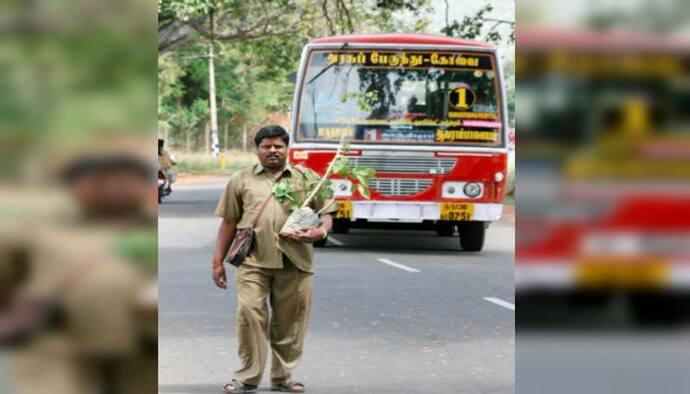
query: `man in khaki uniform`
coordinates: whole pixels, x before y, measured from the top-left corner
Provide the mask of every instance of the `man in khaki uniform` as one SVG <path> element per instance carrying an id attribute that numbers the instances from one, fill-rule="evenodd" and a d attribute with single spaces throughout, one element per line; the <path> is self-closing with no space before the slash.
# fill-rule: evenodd
<path id="1" fill-rule="evenodd" d="M 273 184 L 283 178 L 293 178 L 298 187 L 308 179 L 316 179 L 317 175 L 310 170 L 290 165 L 286 161 L 289 136 L 281 126 L 268 126 L 259 130 L 254 138 L 260 163 L 231 177 L 215 213 L 222 217 L 213 262 L 213 279 L 218 287 L 227 289 L 223 261 L 237 229 L 250 228 L 264 201 L 270 198 L 255 228 L 255 243 L 250 253 L 234 274 L 238 301 L 237 326 L 241 366 L 235 373 L 235 378 L 223 388 L 228 393 L 255 392 L 261 380 L 266 363 L 266 356 L 269 339 L 272 351 L 272 364 L 270 374 L 272 391 L 304 392 L 304 385 L 291 380 L 291 370 L 296 367 L 301 356 L 309 318 L 311 303 L 313 264 L 313 242 L 325 238 L 332 225 L 331 213 L 337 210 L 334 204 L 324 207 L 324 201 L 318 199 L 311 205 L 315 212 L 325 208 L 321 226 L 289 238 L 281 237 L 279 233 L 291 211 L 291 206 L 278 203 L 271 195 Z M 267 302 L 272 306 L 270 317 Z"/>
<path id="2" fill-rule="evenodd" d="M 5 266 L 6 275 L 13 283 L 13 297 L 30 300 L 50 300 L 54 302 L 61 318 L 30 337 L 10 353 L 9 363 L 12 392 L 20 394 L 48 393 L 63 394 L 118 393 L 144 394 L 157 392 L 157 298 L 150 290 L 156 287 L 156 228 L 150 198 L 154 164 L 124 152 L 120 154 L 98 153 L 74 161 L 64 174 L 76 210 L 51 221 L 38 223 L 26 228 L 26 236 L 14 244 L 18 253 L 13 253 L 0 263 Z"/>

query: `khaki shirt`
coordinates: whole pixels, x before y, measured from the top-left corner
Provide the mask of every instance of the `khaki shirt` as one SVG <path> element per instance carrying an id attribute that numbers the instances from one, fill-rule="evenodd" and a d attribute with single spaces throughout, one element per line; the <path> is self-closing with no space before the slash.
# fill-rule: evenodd
<path id="1" fill-rule="evenodd" d="M 164 171 L 169 169 L 172 168 L 172 160 L 168 152 L 164 150 L 162 150 L 158 157 L 159 169 L 164 170 Z"/>
<path id="2" fill-rule="evenodd" d="M 33 243 L 29 245 L 31 258 L 28 264 L 30 275 L 17 291 L 18 295 L 33 299 L 58 298 L 67 318 L 67 325 L 61 329 L 48 332 L 43 336 L 64 342 L 75 353 L 96 356 L 114 356 L 138 352 L 140 335 L 147 324 L 138 312 L 138 300 L 153 279 L 154 272 L 143 270 L 138 261 L 133 261 L 126 230 L 98 224 L 62 223 L 56 226 L 44 226 L 31 233 Z M 31 349 L 38 351 L 45 345 L 38 337 Z M 70 287 L 66 294 L 58 294 L 68 282 Z M 156 246 L 149 243 L 146 247 Z"/>
<path id="3" fill-rule="evenodd" d="M 278 234 L 293 209 L 289 204 L 281 204 L 271 197 L 255 228 L 255 243 L 243 264 L 264 268 L 283 269 L 283 253 L 299 269 L 303 271 L 313 273 L 313 245 L 281 237 Z M 287 165 L 285 170 L 278 180 L 274 180 L 271 172 L 265 170 L 261 165 L 257 164 L 253 167 L 233 175 L 227 185 L 217 207 L 215 214 L 219 216 L 237 222 L 237 229 L 251 228 L 252 223 L 265 199 L 272 193 L 272 188 L 275 182 L 285 177 L 298 177 L 298 186 L 302 181 L 302 173 L 311 179 L 319 177 L 316 173 L 308 169 Z M 312 201 L 311 208 L 316 212 L 322 209 L 325 202 L 318 197 Z M 337 211 L 336 203 L 332 203 L 322 214 L 329 214 Z"/>

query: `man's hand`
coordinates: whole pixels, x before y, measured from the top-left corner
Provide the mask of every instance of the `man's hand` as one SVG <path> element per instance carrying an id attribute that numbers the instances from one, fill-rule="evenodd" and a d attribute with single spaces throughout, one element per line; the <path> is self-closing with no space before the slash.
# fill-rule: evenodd
<path id="1" fill-rule="evenodd" d="M 293 239 L 305 243 L 312 243 L 321 240 L 325 238 L 326 233 L 323 229 L 319 228 L 312 228 L 305 231 L 297 232 L 299 233 L 294 234 Z"/>
<path id="2" fill-rule="evenodd" d="M 227 281 L 224 267 L 223 266 L 223 262 L 236 232 L 236 223 L 233 221 L 226 218 L 223 218 L 220 223 L 213 260 L 213 265 L 212 276 L 216 286 L 223 289 L 227 289 Z"/>
<path id="3" fill-rule="evenodd" d="M 223 289 L 227 289 L 227 282 L 225 270 L 222 264 L 213 264 L 213 270 L 212 277 L 217 287 Z"/>

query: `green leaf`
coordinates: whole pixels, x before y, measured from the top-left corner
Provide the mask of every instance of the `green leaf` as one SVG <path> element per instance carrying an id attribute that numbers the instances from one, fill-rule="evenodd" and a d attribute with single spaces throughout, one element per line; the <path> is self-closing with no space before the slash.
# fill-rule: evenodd
<path id="1" fill-rule="evenodd" d="M 336 174 L 340 175 L 344 177 L 348 176 L 350 174 L 349 161 L 347 157 L 339 157 L 333 166 L 333 173 Z"/>
<path id="2" fill-rule="evenodd" d="M 286 179 L 284 179 L 274 185 L 272 189 L 272 192 L 277 201 L 281 203 L 289 203 L 294 206 L 299 204 L 298 199 L 296 196 L 297 193 L 294 189 L 294 185 Z"/>
<path id="3" fill-rule="evenodd" d="M 360 195 L 366 199 L 370 199 L 370 193 L 367 186 L 366 188 L 363 184 L 359 183 L 358 185 L 357 183 L 357 189 Z"/>
<path id="4" fill-rule="evenodd" d="M 311 180 L 307 183 L 306 188 L 309 193 L 310 193 L 316 188 L 319 182 L 318 180 Z"/>
<path id="5" fill-rule="evenodd" d="M 289 194 L 287 196 L 286 194 L 286 199 L 293 209 L 297 209 L 300 205 L 299 201 L 293 196 L 294 195 Z"/>
<path id="6" fill-rule="evenodd" d="M 365 167 L 356 167 L 351 171 L 353 176 L 357 178 L 370 178 L 374 176 L 375 174 L 375 170 L 371 168 Z"/>
<path id="7" fill-rule="evenodd" d="M 333 198 L 334 193 L 333 189 L 329 187 L 329 188 L 323 187 L 319 192 L 323 200 L 329 200 L 332 198 Z"/>

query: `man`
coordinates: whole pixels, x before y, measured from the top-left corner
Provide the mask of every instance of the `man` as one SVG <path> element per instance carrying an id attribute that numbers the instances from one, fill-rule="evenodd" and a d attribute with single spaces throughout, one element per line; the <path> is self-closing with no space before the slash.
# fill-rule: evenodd
<path id="1" fill-rule="evenodd" d="M 177 164 L 171 157 L 169 153 L 164 149 L 164 143 L 165 143 L 163 139 L 158 139 L 158 154 L 159 170 L 164 174 L 165 178 L 165 189 L 168 194 L 171 192 L 171 184 L 175 182 L 176 179 L 175 174 L 172 169 L 173 165 Z"/>
<path id="2" fill-rule="evenodd" d="M 25 239 L 15 243 L 12 255 L 0 259 L 11 282 L 13 292 L 9 297 L 20 300 L 50 300 L 57 318 L 37 329 L 27 324 L 27 337 L 10 353 L 9 364 L 14 392 L 21 394 L 47 393 L 66 394 L 113 393 L 144 394 L 157 392 L 157 347 L 156 244 L 155 205 L 150 198 L 154 166 L 147 153 L 145 159 L 122 148 L 117 152 L 96 151 L 72 161 L 62 175 L 71 198 L 70 209 L 61 210 L 56 220 L 29 224 Z"/>
<path id="3" fill-rule="evenodd" d="M 259 130 L 254 138 L 260 164 L 234 175 L 230 180 L 218 205 L 216 214 L 222 217 L 213 262 L 213 279 L 218 288 L 227 289 L 223 262 L 237 228 L 249 228 L 267 197 L 268 202 L 255 228 L 255 244 L 247 257 L 235 273 L 238 308 L 237 313 L 238 349 L 241 365 L 232 381 L 223 387 L 226 393 L 254 393 L 260 383 L 266 362 L 267 345 L 270 337 L 272 353 L 271 390 L 285 392 L 304 392 L 304 385 L 291 379 L 291 370 L 296 367 L 301 355 L 310 312 L 313 268 L 313 242 L 324 239 L 332 225 L 331 213 L 336 210 L 334 203 L 323 211 L 323 225 L 287 238 L 278 235 L 291 210 L 290 206 L 278 203 L 271 195 L 272 185 L 284 178 L 291 178 L 298 187 L 303 187 L 306 179 L 317 179 L 317 175 L 312 171 L 286 163 L 289 136 L 281 126 L 268 126 Z M 311 206 L 317 212 L 323 208 L 324 202 L 318 199 Z M 270 318 L 267 302 L 272 306 Z"/>

